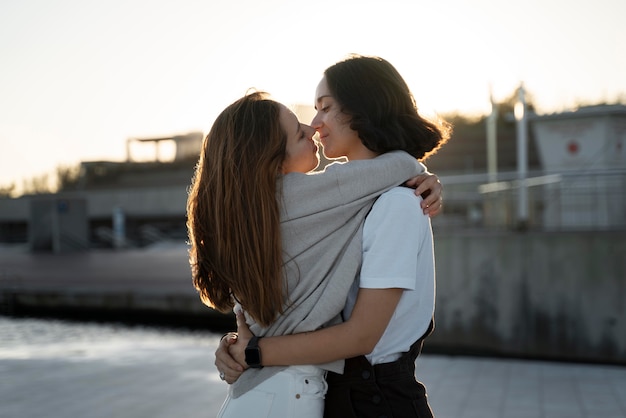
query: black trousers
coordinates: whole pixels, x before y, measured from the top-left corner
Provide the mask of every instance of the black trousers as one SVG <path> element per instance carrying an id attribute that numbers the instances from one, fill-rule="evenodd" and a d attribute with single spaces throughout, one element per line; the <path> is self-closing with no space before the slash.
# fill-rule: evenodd
<path id="1" fill-rule="evenodd" d="M 432 332 L 433 326 L 432 321 L 427 333 L 412 345 L 410 351 L 405 353 L 397 361 L 372 366 L 364 356 L 347 359 L 344 374 L 327 373 L 328 391 L 326 395 L 324 418 L 403 418 L 407 417 L 432 418 L 433 414 L 428 403 L 425 386 L 415 379 L 415 361 L 420 353 L 424 339 Z"/>

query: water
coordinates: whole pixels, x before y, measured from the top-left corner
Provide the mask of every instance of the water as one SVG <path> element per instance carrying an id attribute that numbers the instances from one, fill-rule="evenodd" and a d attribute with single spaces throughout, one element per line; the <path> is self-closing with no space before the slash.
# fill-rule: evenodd
<path id="1" fill-rule="evenodd" d="M 0 317 L 0 359 L 47 359 L 56 358 L 68 360 L 107 358 L 113 356 L 122 357 L 135 356 L 146 350 L 165 350 L 175 353 L 179 348 L 202 347 L 208 348 L 214 347 L 221 334 L 204 331 L 185 331 L 154 327 L 138 326 L 129 326 L 122 324 L 114 324 L 19 318 Z"/>
<path id="2" fill-rule="evenodd" d="M 163 328 L 4 317 L 0 316 L 0 418 L 154 418 L 215 417 L 227 392 L 227 385 L 219 379 L 214 363 L 214 352 L 222 334 L 205 331 L 186 331 Z M 626 417 L 626 366 L 557 363 L 524 360 L 442 356 L 429 354 L 420 356 L 417 363 L 417 377 L 426 384 L 431 405 L 437 417 L 468 418 L 478 416 L 485 418 L 518 417 L 533 418 L 558 417 Z"/>
<path id="3" fill-rule="evenodd" d="M 227 385 L 219 380 L 214 364 L 214 353 L 221 334 L 205 331 L 188 331 L 154 327 L 4 317 L 0 316 L 0 418 L 45 417 L 49 418 L 92 417 L 155 417 L 215 416 L 226 394 Z"/>

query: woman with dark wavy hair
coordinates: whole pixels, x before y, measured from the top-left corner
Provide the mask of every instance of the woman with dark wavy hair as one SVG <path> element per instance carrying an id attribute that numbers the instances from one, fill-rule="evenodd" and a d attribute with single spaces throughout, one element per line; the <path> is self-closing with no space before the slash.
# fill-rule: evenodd
<path id="1" fill-rule="evenodd" d="M 194 284 L 205 303 L 223 312 L 233 309 L 243 310 L 252 329 L 259 337 L 312 331 L 326 325 L 339 322 L 341 311 L 361 263 L 361 231 L 364 218 L 376 198 L 382 193 L 423 172 L 425 168 L 407 153 L 392 152 L 371 160 L 332 165 L 320 173 L 306 174 L 318 165 L 318 149 L 312 138 L 316 130 L 299 122 L 292 112 L 263 93 L 252 93 L 231 104 L 218 116 L 205 140 L 189 194 L 187 207 L 191 265 Z M 324 378 L 325 370 L 340 370 L 340 364 L 263 368 L 249 356 L 250 368 L 231 389 L 220 416 L 238 417 L 251 407 L 253 416 L 291 416 L 285 408 L 296 408 L 302 416 L 321 417 L 326 384 Z M 299 398 L 286 395 L 294 386 L 306 389 Z M 261 400 L 269 390 L 278 396 L 270 403 Z M 433 199 L 439 199 L 436 183 L 427 175 L 435 191 Z"/>
<path id="2" fill-rule="evenodd" d="M 424 340 L 434 328 L 435 274 L 433 240 L 430 219 L 420 211 L 420 198 L 404 187 L 396 187 L 382 194 L 373 206 L 364 223 L 362 247 L 363 257 L 359 277 L 352 287 L 343 314 L 344 323 L 311 332 L 274 337 L 252 338 L 243 316 L 238 315 L 239 335 L 223 343 L 218 351 L 216 365 L 236 376 L 238 367 L 225 355 L 224 347 L 231 342 L 230 352 L 240 365 L 246 366 L 245 351 L 252 345 L 259 352 L 262 366 L 320 364 L 346 358 L 343 372 L 329 371 L 327 378 L 328 386 L 324 417 L 379 417 L 432 417 L 425 388 L 415 377 L 415 361 L 420 352 Z M 326 157 L 346 156 L 350 162 L 374 159 L 390 150 L 403 150 L 421 161 L 433 153 L 449 139 L 450 129 L 444 122 L 427 120 L 419 114 L 412 94 L 401 76 L 390 63 L 379 57 L 353 56 L 328 68 L 316 91 L 316 115 L 311 125 L 319 133 Z"/>

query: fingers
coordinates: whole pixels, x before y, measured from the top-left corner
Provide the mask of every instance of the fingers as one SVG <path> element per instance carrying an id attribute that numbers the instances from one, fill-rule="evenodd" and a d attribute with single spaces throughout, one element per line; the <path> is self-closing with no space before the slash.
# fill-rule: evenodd
<path id="1" fill-rule="evenodd" d="M 235 361 L 231 362 L 219 360 L 216 358 L 215 364 L 217 368 L 219 375 L 220 379 L 230 384 L 234 382 L 240 377 L 244 370 Z"/>
<path id="2" fill-rule="evenodd" d="M 236 315 L 237 327 L 238 335 L 243 339 L 247 339 L 247 340 L 251 339 L 253 335 L 248 326 L 245 319 L 245 316 L 242 311 L 238 311 Z"/>
<path id="3" fill-rule="evenodd" d="M 233 383 L 240 377 L 243 372 L 240 372 L 228 369 L 225 369 L 225 371 L 220 371 L 219 374 L 219 378 L 229 384 Z"/>
<path id="4" fill-rule="evenodd" d="M 443 200 L 440 196 L 439 200 L 438 200 L 431 205 L 427 205 L 426 207 L 422 206 L 424 214 L 425 214 L 432 218 L 438 215 L 442 212 L 443 208 Z M 423 206 L 424 202 L 422 202 Z"/>
<path id="5" fill-rule="evenodd" d="M 438 177 L 435 175 L 430 173 L 426 173 L 412 179 L 406 183 L 413 182 L 418 183 L 414 194 L 423 196 L 421 204 L 424 214 L 425 214 L 431 217 L 437 216 L 442 210 L 443 200 L 442 195 L 443 187 L 440 182 Z"/>
<path id="6" fill-rule="evenodd" d="M 237 333 L 228 333 L 221 341 L 215 353 L 215 365 L 218 371 L 220 378 L 230 384 L 237 380 L 239 376 L 243 373 L 244 369 L 240 364 L 231 357 L 229 352 L 228 347 L 237 342 Z"/>
<path id="7" fill-rule="evenodd" d="M 219 374 L 220 379 L 224 381 L 229 384 L 232 384 L 241 376 L 242 372 L 239 372 L 227 369 L 226 371 L 220 372 L 220 376 Z"/>
<path id="8" fill-rule="evenodd" d="M 443 187 L 440 182 L 439 178 L 435 175 L 428 172 L 412 178 L 406 181 L 405 184 L 408 187 L 415 188 L 415 195 L 420 196 L 423 198 L 421 205 L 423 213 L 431 217 L 435 217 L 441 213 L 443 208 L 443 199 L 442 195 Z"/>
<path id="9" fill-rule="evenodd" d="M 216 358 L 215 363 L 219 370 L 223 371 L 224 367 L 231 369 L 243 371 L 243 367 L 230 355 L 229 351 L 229 347 L 237 342 L 238 338 L 236 333 L 228 333 L 229 337 L 224 338 L 221 340 L 215 353 Z"/>
<path id="10" fill-rule="evenodd" d="M 426 172 L 409 180 L 405 184 L 410 187 L 415 186 L 415 195 L 420 195 L 425 199 L 432 196 L 432 201 L 429 203 L 434 203 L 434 201 L 441 196 L 442 190 L 443 188 L 438 177 L 431 173 Z"/>
<path id="11" fill-rule="evenodd" d="M 245 321 L 245 317 L 242 310 L 236 312 L 236 318 L 237 328 L 243 328 L 247 327 L 247 323 Z"/>
<path id="12" fill-rule="evenodd" d="M 408 179 L 404 184 L 404 186 L 415 189 L 423 180 L 422 175 Z"/>
<path id="13" fill-rule="evenodd" d="M 410 187 L 415 187 L 415 194 L 419 196 L 424 194 L 430 191 L 436 183 L 440 182 L 437 177 L 429 173 L 424 173 L 409 180 L 406 184 Z"/>
<path id="14" fill-rule="evenodd" d="M 238 327 L 237 333 L 227 333 L 220 343 L 215 353 L 215 364 L 218 369 L 221 379 L 223 373 L 224 381 L 231 383 L 237 380 L 247 367 L 245 363 L 245 348 L 253 335 L 246 322 L 245 316 L 242 311 L 237 311 L 236 314 L 237 327 Z"/>
<path id="15" fill-rule="evenodd" d="M 431 218 L 437 215 L 441 212 L 443 204 L 443 199 L 441 193 L 442 188 L 439 184 L 439 188 L 435 187 L 432 193 L 424 198 L 421 204 L 424 214 L 429 215 Z"/>

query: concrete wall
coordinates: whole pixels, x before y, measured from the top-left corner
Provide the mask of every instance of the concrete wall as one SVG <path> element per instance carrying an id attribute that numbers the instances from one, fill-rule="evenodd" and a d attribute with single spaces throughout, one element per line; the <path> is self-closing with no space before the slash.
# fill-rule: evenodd
<path id="1" fill-rule="evenodd" d="M 498 355 L 626 364 L 626 232 L 564 232 L 490 233 L 484 231 L 439 233 L 435 229 L 435 251 L 437 267 L 436 331 L 426 342 L 425 350 L 463 354 L 480 353 Z M 19 279 L 13 290 L 15 304 L 53 308 L 58 306 L 91 308 L 104 307 L 146 308 L 157 303 L 130 295 L 159 292 L 164 309 L 182 309 L 194 313 L 193 305 L 201 306 L 190 279 L 185 245 L 179 245 L 173 249 L 159 249 L 115 251 L 93 251 L 78 255 L 9 254 L 0 252 L 0 289 L 11 284 L 12 278 Z M 193 303 L 173 304 L 171 297 L 179 294 L 188 295 Z"/>
<path id="2" fill-rule="evenodd" d="M 32 199 L 30 207 L 29 232 L 29 240 L 31 251 L 44 251 L 51 250 L 56 253 L 69 251 L 84 250 L 89 248 L 89 232 L 86 205 L 85 199 L 63 199 L 52 196 Z"/>
<path id="3" fill-rule="evenodd" d="M 435 234 L 437 282 L 436 328 L 426 345 L 457 352 L 475 351 L 506 355 L 626 363 L 626 232 L 487 233 L 482 231 Z"/>

